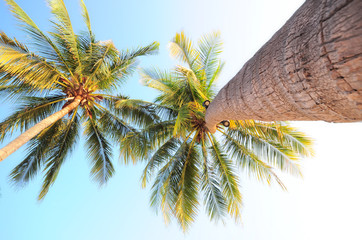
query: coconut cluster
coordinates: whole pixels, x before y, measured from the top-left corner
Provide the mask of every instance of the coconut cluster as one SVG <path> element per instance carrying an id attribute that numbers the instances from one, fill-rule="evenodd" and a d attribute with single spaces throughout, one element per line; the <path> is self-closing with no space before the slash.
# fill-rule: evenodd
<path id="1" fill-rule="evenodd" d="M 80 97 L 81 101 L 80 105 L 85 109 L 89 116 L 91 116 L 92 115 L 90 109 L 90 108 L 94 103 L 96 101 L 100 102 L 103 98 L 102 96 L 95 93 L 94 93 L 97 88 L 97 86 L 90 87 L 86 87 L 86 82 L 87 78 L 85 77 L 79 78 L 75 75 L 74 79 L 68 80 L 62 79 L 62 78 L 59 80 L 69 86 L 62 91 L 66 94 L 68 100 L 63 106 L 63 108 L 70 104 L 70 103 L 74 101 L 75 98 Z"/>

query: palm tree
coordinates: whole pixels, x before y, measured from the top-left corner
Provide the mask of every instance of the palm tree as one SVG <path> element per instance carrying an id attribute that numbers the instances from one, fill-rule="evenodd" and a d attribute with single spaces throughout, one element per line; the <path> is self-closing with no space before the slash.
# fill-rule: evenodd
<path id="1" fill-rule="evenodd" d="M 126 133 L 133 130 L 133 126 L 139 126 L 153 122 L 155 115 L 148 108 L 136 109 L 124 107 L 120 109 L 115 109 L 115 100 L 128 99 L 120 95 L 112 95 L 124 80 L 134 69 L 137 57 L 154 53 L 158 47 L 158 42 L 133 50 L 121 51 L 117 50 L 112 41 L 97 41 L 92 31 L 88 13 L 83 1 L 81 1 L 82 14 L 88 30 L 79 35 L 74 34 L 67 10 L 62 0 L 48 0 L 51 11 L 56 20 L 52 22 L 54 30 L 47 35 L 43 33 L 26 13 L 12 0 L 6 0 L 11 11 L 31 38 L 32 44 L 36 52 L 31 52 L 25 45 L 1 32 L 0 37 L 0 94 L 13 100 L 21 106 L 0 123 L 0 141 L 17 131 L 21 131 L 21 135 L 0 150 L 0 161 L 4 159 L 24 144 L 29 142 L 28 153 L 24 160 L 11 172 L 11 178 L 17 185 L 23 185 L 33 178 L 40 168 L 45 165 L 45 175 L 39 199 L 43 198 L 55 180 L 62 164 L 70 155 L 78 140 L 82 123 L 84 127 L 85 142 L 92 165 L 91 173 L 94 179 L 101 184 L 106 183 L 113 173 L 111 141 L 120 142 Z M 135 125 L 129 125 L 126 120 L 130 120 Z"/>
<path id="2" fill-rule="evenodd" d="M 170 44 L 170 51 L 172 56 L 181 61 L 185 65 L 178 65 L 170 71 L 152 70 L 143 70 L 142 78 L 146 86 L 158 90 L 159 94 L 155 101 L 154 108 L 160 117 L 152 124 L 138 131 L 129 132 L 122 142 L 121 150 L 126 159 L 132 160 L 145 159 L 147 163 L 142 176 L 142 184 L 144 188 L 152 177 L 154 177 L 151 192 L 151 205 L 157 210 L 161 210 L 167 222 L 173 215 L 177 220 L 184 231 L 194 220 L 201 202 L 199 193 L 203 193 L 203 203 L 211 219 L 221 219 L 228 214 L 236 219 L 240 218 L 242 198 L 239 188 L 240 170 L 269 184 L 274 181 L 284 188 L 283 184 L 274 171 L 283 171 L 300 177 L 299 159 L 304 156 L 311 156 L 311 140 L 286 123 L 268 123 L 250 120 L 224 122 L 218 125 L 218 134 L 211 134 L 205 126 L 205 109 L 203 105 L 204 101 L 213 98 L 215 90 L 215 83 L 224 65 L 218 57 L 221 52 L 221 42 L 219 33 L 208 34 L 199 40 L 197 49 L 183 32 L 176 34 Z M 123 101 L 118 101 L 119 106 L 123 106 Z M 230 125 L 228 129 L 222 125 Z"/>
<path id="3" fill-rule="evenodd" d="M 352 1 L 336 0 L 317 1 L 307 0 L 286 23 L 243 67 L 239 72 L 218 94 L 207 110 L 206 119 L 207 126 L 212 132 L 216 131 L 216 124 L 225 119 L 256 119 L 265 121 L 308 120 L 308 121 L 321 120 L 331 122 L 353 122 L 362 120 L 362 17 L 361 13 L 362 1 L 356 0 Z"/>

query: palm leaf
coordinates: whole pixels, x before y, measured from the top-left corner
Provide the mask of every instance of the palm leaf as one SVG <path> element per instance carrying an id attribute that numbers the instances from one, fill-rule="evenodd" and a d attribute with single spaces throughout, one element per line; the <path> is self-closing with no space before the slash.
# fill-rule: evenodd
<path id="1" fill-rule="evenodd" d="M 72 58 L 76 61 L 78 67 L 81 69 L 81 63 L 78 48 L 78 44 L 77 37 L 74 33 L 73 29 L 68 12 L 66 8 L 63 0 L 48 0 L 48 3 L 50 7 L 52 13 L 57 20 L 59 22 L 55 23 L 54 21 L 54 27 L 56 30 L 55 34 L 52 36 L 59 36 L 64 42 L 66 46 L 67 52 L 71 54 Z"/>
<path id="2" fill-rule="evenodd" d="M 212 99 L 215 95 L 214 91 L 215 85 L 214 83 L 218 78 L 225 64 L 225 62 L 223 62 L 219 61 L 218 65 L 213 74 L 210 80 L 209 81 L 209 85 L 208 85 L 206 90 L 207 92 L 207 97 L 210 99 Z"/>
<path id="3" fill-rule="evenodd" d="M 238 185 L 238 178 L 235 172 L 235 168 L 233 165 L 232 161 L 228 159 L 226 155 L 223 153 L 221 148 L 215 137 L 208 135 L 212 145 L 210 148 L 211 155 L 214 161 L 214 166 L 219 173 L 221 181 L 220 182 L 222 187 L 223 193 L 226 199 L 228 212 L 232 216 L 237 220 L 240 218 L 242 197 L 241 196 Z"/>
<path id="4" fill-rule="evenodd" d="M 20 23 L 24 30 L 29 33 L 33 40 L 33 44 L 38 48 L 43 57 L 62 65 L 64 68 L 69 70 L 67 63 L 61 54 L 60 50 L 57 47 L 52 41 L 51 39 L 44 34 L 27 14 L 12 0 L 6 0 L 6 1 L 10 8 L 10 10 Z"/>
<path id="5" fill-rule="evenodd" d="M 93 33 L 92 32 L 90 19 L 88 11 L 85 4 L 83 0 L 81 0 L 80 3 L 81 6 L 83 19 L 88 29 L 89 37 L 90 39 L 94 39 Z"/>
<path id="6" fill-rule="evenodd" d="M 156 122 L 159 120 L 159 116 L 156 114 L 154 105 L 150 103 L 140 100 L 131 99 L 123 98 L 125 99 L 120 99 L 115 101 L 113 107 L 114 105 L 113 111 L 120 115 L 123 119 L 128 120 L 133 124 L 140 127 L 147 126 Z"/>
<path id="7" fill-rule="evenodd" d="M 112 155 L 112 149 L 110 144 L 106 138 L 100 130 L 96 120 L 89 119 L 86 123 L 85 130 L 85 134 L 87 137 L 86 141 L 86 145 L 88 153 L 88 157 L 91 161 L 93 165 L 91 171 L 92 178 L 101 185 L 105 184 L 114 173 L 114 169 L 113 165 L 111 161 Z"/>
<path id="8" fill-rule="evenodd" d="M 243 144 L 249 151 L 253 152 L 262 159 L 283 171 L 299 176 L 301 176 L 300 165 L 299 167 L 298 163 L 299 158 L 296 152 L 295 152 L 287 146 L 283 146 L 279 141 L 273 141 L 273 139 L 264 138 L 262 135 L 251 132 L 253 131 L 248 131 L 243 128 L 239 128 L 235 129 L 229 129 L 227 134 Z"/>
<path id="9" fill-rule="evenodd" d="M 123 140 L 122 140 L 120 148 L 121 154 L 124 158 L 125 163 L 128 163 L 131 159 L 134 163 L 138 160 L 142 160 L 147 159 L 152 150 L 161 145 L 171 137 L 173 129 L 174 121 L 166 121 L 162 122 L 158 122 L 148 126 L 139 131 L 129 132 Z"/>
<path id="10" fill-rule="evenodd" d="M 210 159 L 208 159 L 208 153 L 204 141 L 203 141 L 201 146 L 202 150 L 203 164 L 203 171 L 201 176 L 202 182 L 202 186 L 201 190 L 204 192 L 205 196 L 204 201 L 204 205 L 205 205 L 210 218 L 211 219 L 215 219 L 217 220 L 222 218 L 227 212 L 227 207 L 226 200 L 221 190 L 222 188 L 220 185 L 220 179 L 215 172 L 210 164 Z"/>
<path id="11" fill-rule="evenodd" d="M 79 129 L 79 121 L 75 110 L 72 119 L 68 120 L 62 120 L 62 127 L 61 131 L 58 131 L 56 138 L 54 138 L 50 147 L 48 148 L 52 150 L 50 150 L 44 171 L 46 171 L 44 178 L 42 188 L 37 200 L 43 200 L 50 188 L 54 183 L 58 175 L 60 169 L 62 165 L 66 159 L 71 153 L 74 148 L 75 144 L 77 140 Z"/>
<path id="12" fill-rule="evenodd" d="M 212 85 L 215 73 L 219 67 L 220 63 L 219 56 L 221 54 L 222 50 L 222 42 L 220 38 L 220 33 L 218 32 L 213 32 L 215 33 L 208 34 L 203 36 L 199 41 L 198 46 L 199 46 L 200 58 L 203 66 L 203 70 L 204 70 L 207 83 L 207 87 Z"/>
<path id="13" fill-rule="evenodd" d="M 125 61 L 126 60 L 132 60 L 136 58 L 141 56 L 152 55 L 157 53 L 159 48 L 159 42 L 156 42 L 156 41 L 144 47 L 139 47 L 135 49 L 126 51 L 121 53 L 121 57 L 120 58 Z"/>
<path id="14" fill-rule="evenodd" d="M 192 222 L 194 222 L 196 216 L 199 203 L 198 202 L 198 188 L 200 180 L 199 173 L 198 168 L 199 170 L 198 162 L 199 156 L 194 144 L 196 138 L 195 136 L 192 142 L 191 142 L 185 150 L 186 150 L 183 155 L 183 166 L 182 166 L 180 179 L 178 181 L 174 181 L 178 186 L 177 200 L 175 206 L 175 215 L 184 232 L 186 231 Z"/>
<path id="15" fill-rule="evenodd" d="M 114 51 L 114 49 L 110 48 L 108 53 L 105 57 L 105 63 L 107 67 L 98 69 L 101 70 L 97 72 L 97 79 L 101 79 L 101 85 L 98 81 L 98 88 L 103 89 L 112 87 L 116 87 L 123 83 L 123 80 L 128 76 L 136 69 L 137 63 L 137 58 L 141 56 L 151 55 L 157 53 L 159 45 L 159 42 L 153 42 L 152 44 L 132 50 L 123 51 L 118 54 L 118 51 Z M 109 71 L 105 71 L 106 68 Z"/>
<path id="16" fill-rule="evenodd" d="M 188 38 L 186 36 L 183 32 L 179 33 L 176 33 L 175 37 L 172 40 L 169 44 L 170 55 L 181 61 L 187 63 L 190 68 L 195 72 L 197 72 L 200 68 L 200 64 L 198 60 L 198 56 L 192 44 L 192 41 Z"/>
<path id="17" fill-rule="evenodd" d="M 176 71 L 176 72 L 180 74 L 184 80 L 188 88 L 186 91 L 189 91 L 189 93 L 192 97 L 193 102 L 202 102 L 207 99 L 205 89 L 200 81 L 197 77 L 194 71 L 191 70 L 181 66 L 177 66 Z"/>
<path id="18" fill-rule="evenodd" d="M 236 160 L 239 164 L 241 168 L 245 171 L 249 172 L 249 175 L 254 174 L 258 180 L 266 181 L 269 185 L 273 177 L 281 187 L 286 190 L 284 185 L 274 172 L 272 167 L 267 164 L 261 160 L 260 160 L 258 156 L 252 152 L 252 150 L 247 149 L 243 144 L 229 135 L 224 133 L 224 139 L 226 151 L 230 153 L 231 157 Z"/>
<path id="19" fill-rule="evenodd" d="M 170 89 L 168 84 L 172 81 L 173 77 L 172 73 L 155 68 L 153 69 L 144 69 L 140 72 L 141 78 L 141 80 L 145 86 L 153 88 L 160 91 L 160 92 L 172 94 L 172 90 Z"/>
<path id="20" fill-rule="evenodd" d="M 157 169 L 163 164 L 167 161 L 172 158 L 172 157 L 179 147 L 181 143 L 180 140 L 172 137 L 167 141 L 153 153 L 152 157 L 149 159 L 147 164 L 143 172 L 143 174 L 141 178 L 142 180 L 142 187 L 146 187 L 146 185 L 151 176 L 155 171 Z"/>
<path id="21" fill-rule="evenodd" d="M 172 213 L 175 217 L 176 211 L 175 207 L 179 196 L 180 188 L 180 180 L 182 176 L 182 170 L 184 167 L 186 159 L 190 149 L 190 145 L 185 141 L 177 147 L 173 155 L 165 164 L 159 171 L 157 175 L 153 185 L 151 189 L 151 205 L 156 211 L 161 208 L 165 221 L 168 222 Z"/>
<path id="22" fill-rule="evenodd" d="M 102 109 L 100 115 L 101 115 L 98 121 L 100 131 L 110 137 L 113 141 L 118 142 L 120 143 L 126 135 L 130 132 L 135 131 L 135 129 L 128 124 L 110 111 L 109 111 Z"/>
<path id="23" fill-rule="evenodd" d="M 60 84 L 57 80 L 60 76 L 66 79 L 66 77 L 55 67 L 53 63 L 29 51 L 26 46 L 14 39 L 9 38 L 4 32 L 0 32 L 0 71 L 9 74 L 2 77 L 1 85 L 11 82 L 14 83 L 25 83 L 39 89 L 51 88 L 55 83 Z"/>
<path id="24" fill-rule="evenodd" d="M 27 183 L 34 177 L 35 177 L 41 166 L 44 162 L 47 155 L 47 153 L 51 151 L 50 146 L 51 144 L 57 136 L 58 132 L 61 131 L 63 126 L 62 121 L 58 121 L 41 132 L 39 135 L 31 140 L 27 149 L 28 153 L 24 160 L 14 168 L 10 174 L 11 181 L 17 186 L 22 187 Z"/>
<path id="25" fill-rule="evenodd" d="M 20 84 L 10 84 L 2 86 L 0 86 L 0 96 L 2 99 L 6 99 L 8 101 L 13 100 L 14 102 L 18 102 L 20 97 L 21 98 L 25 95 L 32 96 L 36 95 L 40 97 L 41 93 L 40 89 L 34 88 L 34 86 L 24 83 Z M 2 80 L 0 77 L 0 81 Z"/>
<path id="26" fill-rule="evenodd" d="M 0 124 L 0 141 L 2 141 L 5 137 L 10 136 L 17 128 L 21 131 L 25 131 L 30 126 L 42 120 L 60 108 L 60 102 L 66 99 L 61 95 L 57 95 L 52 97 L 23 97 L 24 104 L 20 106 L 18 110 L 8 117 L 2 122 Z"/>

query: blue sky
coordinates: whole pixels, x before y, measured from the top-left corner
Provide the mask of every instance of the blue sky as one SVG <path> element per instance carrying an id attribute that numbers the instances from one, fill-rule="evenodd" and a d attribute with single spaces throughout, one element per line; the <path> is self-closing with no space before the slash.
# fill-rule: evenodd
<path id="1" fill-rule="evenodd" d="M 227 219 L 226 224 L 210 222 L 201 209 L 196 222 L 187 234 L 183 234 L 175 223 L 165 226 L 161 216 L 156 214 L 149 206 L 149 189 L 141 189 L 139 180 L 143 164 L 124 166 L 115 158 L 116 174 L 105 187 L 99 189 L 97 185 L 91 182 L 89 175 L 90 168 L 81 142 L 72 157 L 64 164 L 56 182 L 43 202 L 37 202 L 36 197 L 40 189 L 42 176 L 40 175 L 26 187 L 20 190 L 14 189 L 8 181 L 8 174 L 23 158 L 22 148 L 0 164 L 0 240 L 91 239 L 257 239 L 361 239 L 362 235 L 359 229 L 362 212 L 360 191 L 362 160 L 360 147 L 362 132 L 362 124 L 331 124 L 318 122 L 310 123 L 301 122 L 295 124 L 316 140 L 316 156 L 312 159 L 305 159 L 303 165 L 304 179 L 298 179 L 287 176 L 281 176 L 288 188 L 289 192 L 283 192 L 276 186 L 268 187 L 246 177 L 242 179 L 242 191 L 244 200 L 243 219 L 242 224 L 236 224 Z M 85 0 L 91 18 L 93 30 L 100 41 L 112 39 L 118 48 L 123 49 L 135 47 L 157 41 L 161 42 L 159 55 L 141 58 L 140 67 L 158 66 L 165 69 L 176 63 L 168 57 L 167 44 L 177 31 L 183 30 L 196 41 L 202 34 L 219 29 L 224 42 L 224 52 L 223 57 L 226 61 L 224 72 L 220 77 L 219 86 L 223 86 L 262 45 L 272 36 L 303 2 L 284 0 L 266 1 L 198 0 L 168 1 L 164 0 L 148 1 Z M 49 29 L 50 12 L 44 0 L 22 1 L 18 0 L 19 4 L 43 30 Z M 9 12 L 4 1 L 0 1 L 0 30 L 23 41 L 27 41 L 26 34 L 16 29 L 16 22 Z M 121 90 L 133 98 L 152 100 L 156 93 L 140 85 L 138 74 L 134 74 Z M 76 31 L 83 29 L 78 2 L 67 0 L 66 3 Z M 6 115 L 10 103 L 2 101 L 0 105 L 1 119 Z"/>

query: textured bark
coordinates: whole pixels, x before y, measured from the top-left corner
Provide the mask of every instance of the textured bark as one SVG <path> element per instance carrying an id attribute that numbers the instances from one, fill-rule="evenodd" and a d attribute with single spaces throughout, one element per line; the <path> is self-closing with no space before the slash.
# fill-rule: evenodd
<path id="1" fill-rule="evenodd" d="M 239 120 L 252 119 L 266 121 L 309 120 L 321 120 L 331 122 L 353 122 L 362 120 L 362 0 L 309 0 L 304 3 L 286 23 L 243 67 L 235 77 L 219 92 L 206 111 L 206 125 L 211 132 L 215 132 L 215 127 L 221 120 Z"/>
<path id="2" fill-rule="evenodd" d="M 4 160 L 6 158 L 26 143 L 31 139 L 37 135 L 43 130 L 60 119 L 73 110 L 79 105 L 81 101 L 81 97 L 76 97 L 73 102 L 61 110 L 44 119 L 29 129 L 27 130 L 18 137 L 1 149 L 0 150 L 0 161 Z"/>

